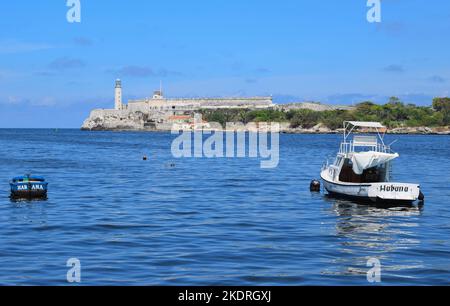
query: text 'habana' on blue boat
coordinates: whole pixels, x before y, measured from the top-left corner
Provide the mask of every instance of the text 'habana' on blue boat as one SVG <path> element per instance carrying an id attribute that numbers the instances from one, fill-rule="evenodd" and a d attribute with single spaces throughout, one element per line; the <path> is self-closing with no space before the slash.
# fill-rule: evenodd
<path id="1" fill-rule="evenodd" d="M 11 197 L 16 198 L 46 198 L 48 189 L 48 183 L 46 182 L 44 177 L 27 174 L 28 175 L 13 178 L 10 182 L 11 192 Z"/>

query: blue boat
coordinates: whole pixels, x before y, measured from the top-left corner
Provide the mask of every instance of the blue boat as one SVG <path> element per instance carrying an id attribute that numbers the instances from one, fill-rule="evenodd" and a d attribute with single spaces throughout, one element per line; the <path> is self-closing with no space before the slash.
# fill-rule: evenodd
<path id="1" fill-rule="evenodd" d="M 11 193 L 11 197 L 16 198 L 24 198 L 28 199 L 33 198 L 46 198 L 47 196 L 48 184 L 42 176 L 38 176 L 24 175 L 26 176 L 15 177 L 10 181 Z"/>

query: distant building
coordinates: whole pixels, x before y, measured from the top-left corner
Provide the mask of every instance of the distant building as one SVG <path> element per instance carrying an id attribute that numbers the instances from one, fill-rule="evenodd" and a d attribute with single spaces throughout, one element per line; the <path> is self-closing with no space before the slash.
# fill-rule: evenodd
<path id="1" fill-rule="evenodd" d="M 153 98 L 154 99 L 163 99 L 163 92 L 161 91 L 154 91 Z"/>
<path id="2" fill-rule="evenodd" d="M 123 109 L 122 96 L 122 87 L 121 80 L 119 79 L 117 79 L 115 85 L 115 105 L 114 109 L 117 110 L 121 110 Z"/>

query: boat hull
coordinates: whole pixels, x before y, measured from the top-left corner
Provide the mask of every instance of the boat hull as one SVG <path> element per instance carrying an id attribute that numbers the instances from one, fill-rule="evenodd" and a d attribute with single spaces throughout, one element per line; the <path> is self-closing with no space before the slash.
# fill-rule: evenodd
<path id="1" fill-rule="evenodd" d="M 385 199 L 365 197 L 353 196 L 327 191 L 327 196 L 331 198 L 338 199 L 346 200 L 357 203 L 357 204 L 372 205 L 378 205 L 391 207 L 394 206 L 409 206 L 413 205 L 417 201 L 409 200 L 399 200 Z"/>
<path id="2" fill-rule="evenodd" d="M 417 201 L 420 196 L 420 186 L 416 184 L 383 182 L 362 184 L 352 183 L 334 182 L 327 178 L 323 171 L 321 176 L 326 190 L 329 193 L 333 195 L 345 196 L 351 198 L 359 200 L 377 202 L 390 202 L 395 203 L 400 202 L 411 203 Z"/>
<path id="3" fill-rule="evenodd" d="M 11 190 L 11 197 L 16 198 L 46 198 L 47 196 L 47 191 L 48 183 L 42 182 L 20 182 L 18 183 L 12 183 L 10 184 Z"/>

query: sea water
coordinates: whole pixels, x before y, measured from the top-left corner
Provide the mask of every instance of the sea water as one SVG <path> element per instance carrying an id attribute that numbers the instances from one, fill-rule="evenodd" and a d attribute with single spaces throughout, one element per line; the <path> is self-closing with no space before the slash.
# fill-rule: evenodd
<path id="1" fill-rule="evenodd" d="M 389 136 L 386 143 L 399 139 L 393 148 L 401 156 L 394 164 L 394 181 L 420 183 L 426 197 L 425 206 L 380 208 L 336 199 L 308 191 L 310 180 L 318 178 L 323 161 L 336 154 L 340 139 L 338 135 L 280 135 L 280 160 L 277 168 L 261 169 L 259 160 L 248 158 L 173 158 L 171 145 L 176 136 L 166 133 L 84 132 L 76 130 L 4 130 L 0 134 L 0 284 L 67 285 L 68 262 L 79 262 L 81 284 L 88 285 L 370 285 L 367 278 L 368 263 L 379 259 L 381 270 L 381 285 L 449 285 L 450 276 L 450 138 L 446 136 Z M 9 178 L 28 173 L 45 176 L 49 184 L 48 201 L 14 202 L 9 199 Z"/>

